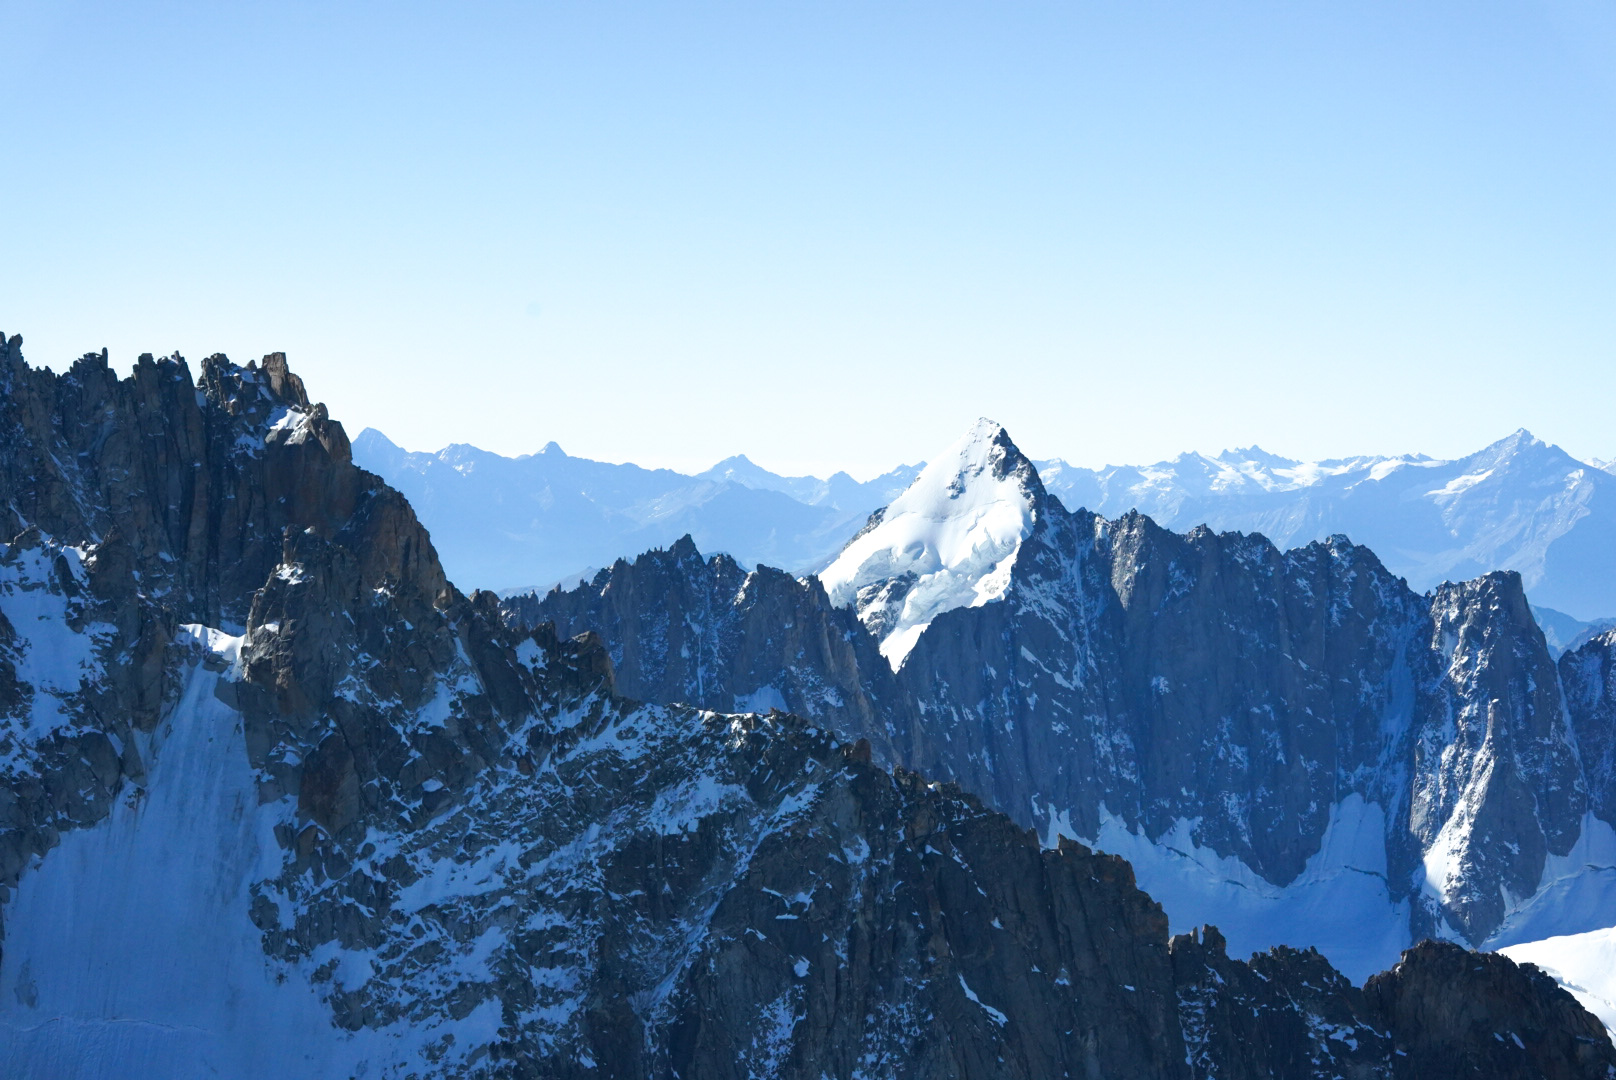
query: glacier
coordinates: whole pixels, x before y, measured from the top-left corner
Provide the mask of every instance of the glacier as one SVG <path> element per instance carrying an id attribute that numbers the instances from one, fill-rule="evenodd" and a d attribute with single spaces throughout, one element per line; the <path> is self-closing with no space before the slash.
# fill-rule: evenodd
<path id="1" fill-rule="evenodd" d="M 331 1023 L 330 1013 L 300 973 L 278 970 L 264 952 L 260 933 L 248 918 L 251 882 L 278 873 L 279 850 L 267 830 L 280 818 L 274 807 L 261 809 L 238 714 L 215 693 L 223 676 L 197 661 L 187 675 L 180 702 L 140 750 L 148 769 L 146 785 L 127 787 L 108 817 L 92 827 L 66 833 L 57 848 L 23 876 L 3 915 L 7 933 L 0 979 L 0 1074 L 45 1079 L 118 1075 L 134 1080 L 194 1080 L 222 1076 L 251 1079 L 332 1074 L 355 1067 L 360 1059 Z M 239 639 L 188 626 L 186 635 L 212 649 L 215 665 L 229 662 Z"/>

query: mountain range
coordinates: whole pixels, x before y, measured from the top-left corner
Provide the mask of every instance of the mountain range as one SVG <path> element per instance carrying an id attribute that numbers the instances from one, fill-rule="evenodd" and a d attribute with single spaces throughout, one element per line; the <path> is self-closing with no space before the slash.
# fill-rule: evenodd
<path id="1" fill-rule="evenodd" d="M 24 363 L 20 338 L 0 336 L 0 654 L 0 1075 L 34 1078 L 368 1077 L 1028 1077 L 1616 1077 L 1616 1051 L 1597 1017 L 1537 965 L 1435 939 L 1412 944 L 1372 977 L 1347 979 L 1317 950 L 1276 946 L 1246 960 L 1210 925 L 1179 932 L 1125 859 L 1077 841 L 1107 811 L 1150 834 L 1162 821 L 1278 880 L 1324 835 L 1347 872 L 1373 880 L 1374 803 L 1412 839 L 1385 847 L 1387 894 L 1420 857 L 1438 888 L 1407 897 L 1409 918 L 1440 935 L 1479 938 L 1532 869 L 1571 856 L 1610 811 L 1610 634 L 1552 663 L 1513 573 L 1420 597 L 1342 540 L 1282 555 L 1260 538 L 1170 533 L 1136 515 L 1119 523 L 1061 507 L 1000 428 L 981 426 L 906 488 L 825 571 L 843 606 L 816 580 L 699 557 L 691 540 L 596 574 L 590 588 L 508 600 L 456 587 L 408 498 L 356 462 L 346 434 L 277 353 L 251 364 L 142 357 L 123 379 L 96 353 L 59 375 Z M 522 621 L 524 607 L 566 599 L 640 620 L 615 638 Z M 681 705 L 744 671 L 775 671 L 742 713 Z M 660 670 L 683 689 L 666 703 L 622 692 Z M 1026 782 L 1048 787 L 1049 805 L 992 808 Z M 820 704 L 798 716 L 766 708 L 795 695 Z M 924 776 L 897 764 L 906 755 L 937 766 Z M 907 672 L 933 680 L 918 699 Z"/>
<path id="2" fill-rule="evenodd" d="M 840 472 L 827 479 L 778 476 L 737 455 L 696 476 L 570 457 L 553 442 L 537 453 L 510 459 L 459 443 L 434 454 L 404 451 L 373 429 L 365 429 L 353 443 L 355 462 L 383 477 L 410 500 L 430 528 L 450 576 L 466 585 L 504 591 L 573 583 L 619 556 L 669 544 L 687 532 L 708 548 L 733 552 L 749 562 L 797 568 L 822 566 L 872 511 L 903 491 L 919 470 L 903 466 L 863 484 Z"/>
<path id="3" fill-rule="evenodd" d="M 1044 486 L 1067 505 L 1115 518 L 1136 509 L 1166 527 L 1185 532 L 1203 523 L 1217 530 L 1261 533 L 1284 549 L 1340 534 L 1374 550 L 1387 568 L 1421 591 L 1495 570 L 1519 571 L 1531 601 L 1561 626 L 1556 641 L 1567 645 L 1592 624 L 1616 616 L 1616 479 L 1609 464 L 1583 462 L 1522 430 L 1460 460 L 1375 456 L 1304 463 L 1251 448 L 1214 455 L 1188 454 L 1152 465 L 1083 469 L 1057 459 L 1033 462 Z M 747 567 L 768 563 L 799 574 L 821 570 L 869 515 L 906 489 L 921 466 L 904 466 L 862 485 L 841 472 L 827 480 L 779 477 L 738 456 L 695 476 L 568 457 L 552 444 L 539 453 L 511 460 L 458 444 L 435 454 L 405 452 L 369 428 L 355 441 L 355 459 L 406 494 L 431 530 L 456 581 L 503 591 L 575 583 L 621 556 L 668 545 L 688 532 L 703 551 L 728 553 Z"/>
<path id="4" fill-rule="evenodd" d="M 505 600 L 508 621 L 601 635 L 628 694 L 722 710 L 777 707 L 868 739 L 879 759 L 958 783 L 1054 843 L 1062 835 L 1127 857 L 1178 928 L 1214 921 L 1241 953 L 1281 944 L 1314 946 L 1355 979 L 1384 967 L 1414 940 L 1432 936 L 1497 948 L 1616 924 L 1616 779 L 1610 756 L 1616 633 L 1601 634 L 1556 662 L 1526 600 L 1521 574 L 1506 570 L 1417 594 L 1364 547 L 1338 536 L 1285 552 L 1260 535 L 1167 530 L 1135 511 L 1116 519 L 1064 508 L 1002 428 L 984 420 L 933 462 L 815 578 L 743 568 L 723 555 L 704 560 L 690 540 L 615 565 L 576 589 Z"/>
<path id="5" fill-rule="evenodd" d="M 1203 523 L 1221 531 L 1260 532 L 1282 548 L 1299 545 L 1339 533 L 1375 550 L 1386 566 L 1421 591 L 1495 570 L 1517 570 L 1534 602 L 1587 621 L 1616 614 L 1616 476 L 1522 430 L 1455 461 L 1417 455 L 1300 462 L 1250 448 L 1209 456 L 1191 453 L 1151 466 L 1085 470 L 1053 461 L 1038 465 L 1044 484 L 1066 502 L 1112 517 L 1136 508 L 1168 528 L 1186 530 Z"/>

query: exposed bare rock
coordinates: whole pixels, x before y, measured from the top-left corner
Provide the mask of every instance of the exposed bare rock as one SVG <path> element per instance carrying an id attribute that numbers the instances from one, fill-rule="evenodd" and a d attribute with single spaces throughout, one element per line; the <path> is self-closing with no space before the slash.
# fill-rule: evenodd
<path id="1" fill-rule="evenodd" d="M 1471 952 L 1453 944 L 1427 941 L 1408 951 L 1394 968 L 1371 978 L 1364 990 L 1398 1047 L 1393 1075 L 1400 1080 L 1444 1080 L 1478 1076 L 1549 1080 L 1616 1075 L 1616 1057 L 1604 1027 L 1549 977 L 1530 964 L 1519 965 L 1503 955 Z"/>
<path id="2" fill-rule="evenodd" d="M 1586 773 L 1590 808 L 1595 816 L 1616 827 L 1616 630 L 1609 630 L 1561 657 L 1559 667 L 1572 725 Z"/>

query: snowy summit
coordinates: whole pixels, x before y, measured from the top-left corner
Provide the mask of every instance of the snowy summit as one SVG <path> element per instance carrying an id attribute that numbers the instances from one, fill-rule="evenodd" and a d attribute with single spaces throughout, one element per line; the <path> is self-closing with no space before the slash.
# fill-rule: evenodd
<path id="1" fill-rule="evenodd" d="M 1003 596 L 1020 546 L 1033 527 L 1042 486 L 1031 463 L 1019 452 L 1002 426 L 984 417 L 920 473 L 911 486 L 883 510 L 878 511 L 819 576 L 833 604 L 843 607 L 855 605 L 860 618 L 880 640 L 882 653 L 896 670 L 932 621 L 949 610 L 982 605 Z"/>

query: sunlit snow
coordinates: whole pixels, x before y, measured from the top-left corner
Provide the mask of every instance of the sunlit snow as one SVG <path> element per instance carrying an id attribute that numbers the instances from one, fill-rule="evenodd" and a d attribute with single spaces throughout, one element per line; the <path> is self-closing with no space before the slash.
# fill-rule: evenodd
<path id="1" fill-rule="evenodd" d="M 1579 934 L 1555 937 L 1506 947 L 1498 950 L 1516 961 L 1533 963 L 1557 980 L 1609 1029 L 1616 1035 L 1616 927 Z M 1616 910 L 1610 916 L 1616 919 Z"/>
<path id="2" fill-rule="evenodd" d="M 862 619 L 878 631 L 882 653 L 896 670 L 932 621 L 949 610 L 984 605 L 1004 595 L 1016 555 L 1034 523 L 1033 498 L 1022 475 L 1005 468 L 1007 440 L 1000 425 L 982 418 L 959 440 L 924 469 L 909 488 L 880 513 L 880 520 L 856 536 L 819 576 L 833 604 L 844 607 L 857 604 Z M 879 612 L 869 592 L 911 577 L 912 583 L 890 602 L 896 613 Z"/>

